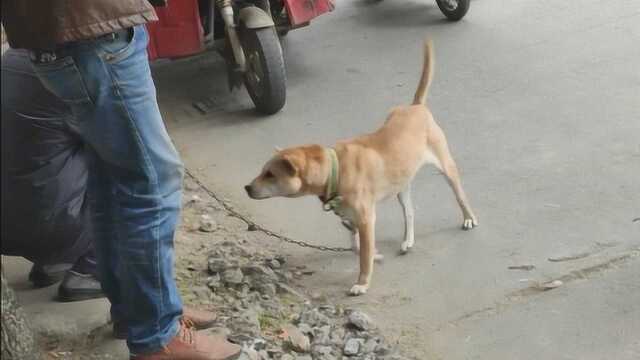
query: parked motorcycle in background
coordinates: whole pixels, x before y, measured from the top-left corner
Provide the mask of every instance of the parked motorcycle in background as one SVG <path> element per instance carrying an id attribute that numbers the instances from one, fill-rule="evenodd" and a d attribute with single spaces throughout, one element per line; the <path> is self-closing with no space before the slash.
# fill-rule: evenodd
<path id="1" fill-rule="evenodd" d="M 160 21 L 147 24 L 150 36 L 149 51 L 150 59 L 184 57 L 204 52 L 206 39 L 212 42 L 224 42 L 223 54 L 226 60 L 230 88 L 232 89 L 244 84 L 257 110 L 265 114 L 274 114 L 284 107 L 286 99 L 286 74 L 282 49 L 278 38 L 287 34 L 290 30 L 309 25 L 313 18 L 330 11 L 334 8 L 332 1 L 327 0 L 182 0 L 168 2 L 167 6 L 155 8 Z"/>

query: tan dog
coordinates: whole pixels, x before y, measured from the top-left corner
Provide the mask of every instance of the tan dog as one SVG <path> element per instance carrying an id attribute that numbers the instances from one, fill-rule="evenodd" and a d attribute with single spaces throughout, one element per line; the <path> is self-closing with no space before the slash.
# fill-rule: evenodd
<path id="1" fill-rule="evenodd" d="M 463 215 L 462 229 L 470 230 L 479 223 L 469 205 L 461 183 L 456 165 L 450 153 L 444 133 L 434 120 L 432 115 L 425 105 L 426 97 L 433 73 L 433 53 L 431 41 L 425 43 L 425 56 L 422 75 L 412 105 L 393 108 L 382 128 L 375 132 L 337 143 L 332 150 L 318 145 L 308 145 L 279 150 L 265 165 L 260 175 L 244 188 L 252 199 L 264 199 L 272 197 L 297 197 L 307 195 L 318 195 L 327 208 L 334 210 L 353 231 L 354 249 L 360 253 L 360 273 L 357 283 L 349 290 L 352 295 L 364 294 L 370 285 L 374 260 L 376 256 L 375 241 L 376 202 L 396 194 L 403 210 L 405 229 L 401 250 L 406 253 L 414 244 L 414 212 L 410 195 L 411 182 L 419 169 L 426 163 L 434 165 L 444 174 L 455 195 Z"/>

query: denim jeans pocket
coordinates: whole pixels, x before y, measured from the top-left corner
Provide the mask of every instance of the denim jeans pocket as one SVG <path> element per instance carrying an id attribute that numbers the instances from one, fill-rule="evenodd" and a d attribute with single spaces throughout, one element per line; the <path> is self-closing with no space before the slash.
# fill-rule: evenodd
<path id="1" fill-rule="evenodd" d="M 98 52 L 100 56 L 105 62 L 113 64 L 121 61 L 129 57 L 135 50 L 136 33 L 138 32 L 137 27 L 133 27 L 128 30 L 128 36 L 121 37 L 111 40 L 100 40 L 98 44 Z"/>
<path id="2" fill-rule="evenodd" d="M 43 84 L 47 89 L 62 100 L 72 105 L 87 104 L 93 104 L 85 83 L 80 72 L 77 67 L 73 57 L 67 56 L 49 63 L 33 63 L 33 68 Z"/>

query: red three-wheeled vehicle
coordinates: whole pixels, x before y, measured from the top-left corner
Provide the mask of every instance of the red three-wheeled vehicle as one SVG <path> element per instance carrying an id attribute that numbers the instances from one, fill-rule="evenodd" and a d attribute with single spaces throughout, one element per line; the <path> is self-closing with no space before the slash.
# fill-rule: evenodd
<path id="1" fill-rule="evenodd" d="M 160 21 L 147 24 L 150 36 L 149 51 L 150 59 L 185 57 L 203 52 L 208 45 L 219 41 L 224 41 L 224 56 L 227 62 L 231 87 L 238 86 L 243 82 L 258 111 L 267 114 L 272 114 L 280 110 L 284 105 L 286 97 L 286 78 L 283 55 L 279 37 L 284 35 L 290 30 L 308 25 L 312 19 L 333 9 L 332 0 L 173 0 L 156 9 Z"/>

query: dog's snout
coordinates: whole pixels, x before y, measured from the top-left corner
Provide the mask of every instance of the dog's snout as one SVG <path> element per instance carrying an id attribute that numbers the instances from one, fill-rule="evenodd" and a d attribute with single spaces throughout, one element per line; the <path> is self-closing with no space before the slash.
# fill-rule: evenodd
<path id="1" fill-rule="evenodd" d="M 244 188 L 248 196 L 253 199 L 257 199 L 256 195 L 256 191 L 254 187 L 250 184 L 245 186 L 244 187 Z"/>
<path id="2" fill-rule="evenodd" d="M 247 194 L 250 198 L 255 198 L 254 189 L 251 185 L 245 185 L 244 188 Z"/>

